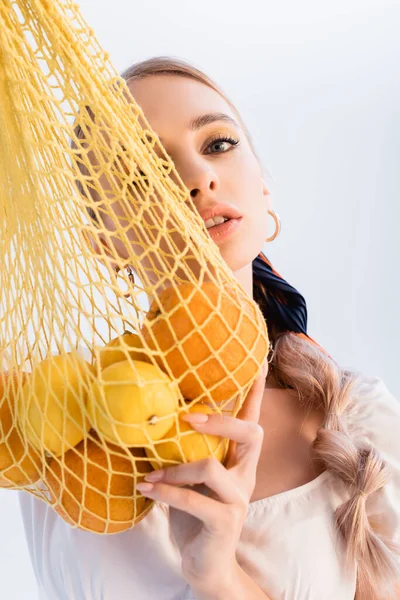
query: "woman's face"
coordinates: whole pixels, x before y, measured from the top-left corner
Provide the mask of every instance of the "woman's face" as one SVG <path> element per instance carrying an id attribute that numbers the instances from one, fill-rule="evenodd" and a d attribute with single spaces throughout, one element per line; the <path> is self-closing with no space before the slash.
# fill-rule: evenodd
<path id="1" fill-rule="evenodd" d="M 228 103 L 216 92 L 207 86 L 193 79 L 172 75 L 157 75 L 130 82 L 129 87 L 132 95 L 141 108 L 152 129 L 157 133 L 163 146 L 173 161 L 176 169 L 189 192 L 197 211 L 211 208 L 217 203 L 224 203 L 239 212 L 242 217 L 239 227 L 230 235 L 220 240 L 215 239 L 222 257 L 233 273 L 248 265 L 259 254 L 269 233 L 267 211 L 270 207 L 267 187 L 263 179 L 261 166 L 253 153 L 245 135 Z M 224 114 L 226 119 L 210 117 L 207 123 L 195 128 L 190 124 L 199 116 Z M 225 141 L 217 138 L 231 138 Z"/>
<path id="2" fill-rule="evenodd" d="M 240 226 L 232 235 L 220 240 L 215 239 L 222 256 L 232 271 L 236 271 L 252 261 L 261 252 L 267 234 L 268 208 L 266 196 L 268 191 L 262 177 L 261 168 L 229 104 L 217 93 L 206 85 L 192 79 L 171 75 L 160 75 L 130 82 L 129 88 L 133 96 L 142 109 L 146 118 L 159 137 L 165 149 L 172 159 L 181 178 L 190 192 L 192 200 L 197 210 L 201 211 L 221 202 L 235 208 L 243 216 Z M 195 130 L 191 128 L 191 122 L 200 115 L 223 113 L 238 123 L 217 120 Z M 231 138 L 239 144 L 235 145 L 228 141 L 212 140 L 219 137 Z"/>

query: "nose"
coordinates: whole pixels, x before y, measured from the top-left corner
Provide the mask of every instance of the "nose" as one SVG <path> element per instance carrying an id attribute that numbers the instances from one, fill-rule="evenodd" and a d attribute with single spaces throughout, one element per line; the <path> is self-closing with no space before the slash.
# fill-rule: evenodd
<path id="1" fill-rule="evenodd" d="M 211 174 L 208 178 L 208 181 L 204 182 L 204 184 L 200 184 L 199 187 L 195 187 L 189 186 L 188 187 L 190 191 L 190 196 L 194 199 L 200 199 L 202 195 L 205 196 L 209 195 L 209 192 L 216 192 L 218 187 L 216 179 Z"/>
<path id="2" fill-rule="evenodd" d="M 185 185 L 189 190 L 191 198 L 200 202 L 217 193 L 219 189 L 220 185 L 219 179 L 217 175 L 210 165 L 206 163 L 202 165 L 191 165 L 190 169 L 190 173 L 186 173 L 186 177 L 181 177 Z"/>

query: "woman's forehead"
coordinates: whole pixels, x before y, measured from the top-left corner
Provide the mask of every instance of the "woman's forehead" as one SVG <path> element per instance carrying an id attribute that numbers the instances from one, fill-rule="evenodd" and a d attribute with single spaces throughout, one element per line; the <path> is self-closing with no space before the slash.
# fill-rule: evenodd
<path id="1" fill-rule="evenodd" d="M 135 100 L 139 105 L 152 128 L 162 137 L 163 131 L 167 134 L 177 130 L 189 129 L 195 118 L 206 114 L 219 113 L 226 114 L 237 122 L 237 117 L 226 100 L 217 92 L 204 84 L 190 78 L 171 75 L 157 75 L 129 82 L 129 88 Z"/>

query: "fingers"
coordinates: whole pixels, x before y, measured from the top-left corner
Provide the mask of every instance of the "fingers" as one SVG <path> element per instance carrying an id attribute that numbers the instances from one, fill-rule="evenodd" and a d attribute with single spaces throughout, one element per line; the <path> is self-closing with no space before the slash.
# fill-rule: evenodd
<path id="1" fill-rule="evenodd" d="M 257 422 L 243 420 L 223 414 L 209 414 L 206 423 L 196 423 L 191 421 L 191 417 L 197 414 L 193 412 L 180 418 L 190 423 L 192 427 L 200 432 L 229 439 L 249 447 L 258 441 L 263 432 L 261 427 Z"/>
<path id="2" fill-rule="evenodd" d="M 157 499 L 201 519 L 211 531 L 220 526 L 222 517 L 216 513 L 221 510 L 221 506 L 239 508 L 247 507 L 249 499 L 254 487 L 255 475 L 261 450 L 264 433 L 258 422 L 260 406 L 264 388 L 265 368 L 254 382 L 246 398 L 247 405 L 242 413 L 248 418 L 237 418 L 222 414 L 199 414 L 203 417 L 208 416 L 206 423 L 195 423 L 192 419 L 197 413 L 191 413 L 180 417 L 191 424 L 192 428 L 202 433 L 228 439 L 237 444 L 236 452 L 230 454 L 225 467 L 215 457 L 158 470 L 145 477 L 146 481 L 154 481 L 151 492 L 141 487 L 145 484 L 137 484 L 137 488 L 146 496 Z M 204 484 L 217 495 L 223 504 L 189 489 L 183 489 L 178 486 Z"/>
<path id="3" fill-rule="evenodd" d="M 244 420 L 226 415 L 210 414 L 208 420 L 204 423 L 197 423 L 191 422 L 191 426 L 196 430 L 203 433 L 217 436 L 228 439 L 237 444 L 233 447 L 231 442 L 225 462 L 225 467 L 229 470 L 234 468 L 241 473 L 244 479 L 248 478 L 252 481 L 255 474 L 263 442 L 264 432 L 262 428 L 257 422 L 249 420 Z M 190 417 L 196 413 L 189 414 L 181 418 L 190 422 Z"/>
<path id="4" fill-rule="evenodd" d="M 234 483 L 234 478 L 230 475 L 222 464 L 216 458 L 209 458 L 190 463 L 186 463 L 179 465 L 161 469 L 145 476 L 145 481 L 154 481 L 153 473 L 158 477 L 162 475 L 161 479 L 157 479 L 157 490 L 158 498 L 168 498 L 168 503 L 177 502 L 183 497 L 177 493 L 170 491 L 169 487 L 171 486 L 204 484 L 216 493 L 221 501 L 227 504 L 244 503 L 246 499 L 243 494 Z M 182 496 L 189 496 L 187 493 Z M 180 507 L 173 504 L 176 508 Z M 179 490 L 184 492 L 188 490 Z"/>
<path id="5" fill-rule="evenodd" d="M 247 511 L 249 496 L 241 482 L 235 483 L 234 477 L 214 458 L 192 463 L 187 463 L 155 472 L 163 475 L 161 482 L 151 484 L 145 483 L 139 483 L 135 486 L 143 495 L 165 503 L 174 508 L 184 511 L 201 520 L 210 533 L 226 536 L 227 528 L 235 528 L 238 522 L 243 522 Z M 190 485 L 203 483 L 215 493 L 218 498 L 210 498 L 196 491 L 176 486 L 183 485 Z M 151 491 L 145 488 L 149 485 L 153 485 Z M 148 474 L 145 479 L 151 479 Z"/>
<path id="6" fill-rule="evenodd" d="M 136 487 L 141 491 L 144 496 L 163 502 L 174 508 L 184 511 L 203 521 L 210 529 L 215 525 L 215 521 L 218 520 L 218 514 L 223 514 L 220 507 L 226 507 L 226 505 L 222 504 L 199 493 L 188 489 L 162 483 L 153 484 L 153 488 L 150 490 L 146 487 L 151 484 L 139 483 Z"/>

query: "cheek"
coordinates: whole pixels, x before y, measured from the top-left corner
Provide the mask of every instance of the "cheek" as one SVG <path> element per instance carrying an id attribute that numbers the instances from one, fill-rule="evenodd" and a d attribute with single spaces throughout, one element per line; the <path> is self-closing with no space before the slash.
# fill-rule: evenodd
<path id="1" fill-rule="evenodd" d="M 198 263 L 185 255 L 191 252 L 180 232 L 177 223 L 165 218 L 160 198 L 160 206 L 153 205 L 151 215 L 148 210 L 141 215 L 139 227 L 131 227 L 126 230 L 127 245 L 117 237 L 110 234 L 110 241 L 121 258 L 126 259 L 133 255 L 137 256 L 137 260 L 140 264 L 139 277 L 144 270 L 148 279 L 155 285 L 158 281 L 157 273 L 162 275 L 166 272 L 175 272 L 176 276 L 184 280 L 188 280 L 188 271 L 191 277 L 200 277 L 200 272 Z M 116 231 L 118 222 L 122 225 L 128 217 L 120 204 L 116 202 L 112 206 L 113 217 L 108 216 L 104 218 L 104 226 L 111 234 Z M 185 268 L 180 268 L 177 264 L 178 256 L 183 254 L 185 258 Z M 168 234 L 163 234 L 159 223 L 163 223 Z M 134 222 L 138 218 L 132 212 L 131 218 Z M 188 252 L 183 253 L 186 247 Z M 137 266 L 134 261 L 133 268 Z M 130 253 L 126 248 L 130 248 Z"/>
<path id="2" fill-rule="evenodd" d="M 230 176 L 232 177 L 233 172 L 233 179 L 237 186 L 243 189 L 243 186 L 254 194 L 257 190 L 261 196 L 262 194 L 262 175 L 259 163 L 249 148 L 247 148 L 237 153 L 237 154 L 230 170 Z"/>
<path id="3" fill-rule="evenodd" d="M 264 187 L 259 165 L 255 160 L 248 159 L 240 162 L 235 170 L 235 175 L 231 180 L 232 200 L 243 213 L 254 218 L 267 217 L 268 201 L 264 193 Z"/>
<path id="4" fill-rule="evenodd" d="M 268 211 L 269 201 L 264 192 L 264 186 L 258 162 L 252 156 L 240 161 L 235 172 L 235 176 L 232 181 L 232 200 L 244 216 L 244 235 L 249 239 L 251 238 L 254 242 L 254 246 L 261 248 L 266 238 L 272 234 L 273 220 L 268 215 Z"/>

